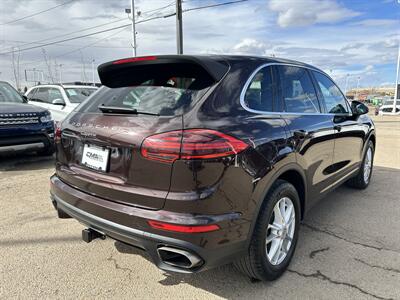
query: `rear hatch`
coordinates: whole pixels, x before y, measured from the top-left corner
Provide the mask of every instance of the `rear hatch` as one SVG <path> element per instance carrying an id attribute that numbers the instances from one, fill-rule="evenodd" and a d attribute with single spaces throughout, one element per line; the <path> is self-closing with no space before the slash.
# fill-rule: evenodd
<path id="1" fill-rule="evenodd" d="M 105 86 L 81 105 L 64 121 L 58 134 L 57 151 L 57 174 L 65 182 L 83 191 L 108 200 L 149 209 L 161 209 L 169 192 L 173 163 L 144 158 L 141 153 L 141 146 L 144 140 L 150 136 L 164 132 L 182 130 L 183 114 L 206 94 L 208 90 L 220 80 L 229 68 L 226 64 L 205 58 L 205 62 L 201 59 L 185 56 L 163 56 L 146 58 L 133 58 L 110 62 L 99 67 L 99 77 Z"/>

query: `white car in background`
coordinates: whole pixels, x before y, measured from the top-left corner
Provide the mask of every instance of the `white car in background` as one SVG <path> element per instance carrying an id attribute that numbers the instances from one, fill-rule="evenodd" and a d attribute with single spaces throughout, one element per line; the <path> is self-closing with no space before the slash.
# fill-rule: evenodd
<path id="1" fill-rule="evenodd" d="M 378 114 L 381 115 L 399 115 L 400 113 L 400 99 L 397 99 L 396 104 L 396 109 L 395 113 L 393 113 L 394 99 L 395 98 L 387 98 L 383 100 L 383 103 L 379 108 Z"/>
<path id="2" fill-rule="evenodd" d="M 77 106 L 99 88 L 94 86 L 76 85 L 63 85 L 51 84 L 49 85 L 39 85 L 31 88 L 24 94 L 28 99 L 28 103 L 45 108 L 49 110 L 55 122 L 60 122 Z"/>

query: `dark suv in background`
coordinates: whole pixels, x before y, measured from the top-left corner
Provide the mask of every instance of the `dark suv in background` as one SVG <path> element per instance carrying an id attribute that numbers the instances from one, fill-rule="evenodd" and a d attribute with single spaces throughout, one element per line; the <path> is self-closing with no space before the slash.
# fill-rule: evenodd
<path id="1" fill-rule="evenodd" d="M 73 217 L 89 227 L 82 232 L 84 241 L 106 236 L 146 250 L 160 269 L 179 272 L 196 272 L 231 262 L 250 277 L 263 280 L 277 279 L 287 267 L 294 253 L 301 221 L 316 201 L 343 183 L 361 189 L 366 188 L 370 182 L 376 138 L 372 121 L 367 115 L 368 108 L 360 102 L 349 103 L 329 76 L 315 67 L 298 62 L 272 58 L 233 56 L 181 56 L 140 57 L 118 60 L 101 65 L 98 70 L 103 87 L 95 95 L 72 112 L 64 122 L 56 137 L 57 156 L 56 173 L 51 179 L 51 198 L 61 218 Z"/>
<path id="2" fill-rule="evenodd" d="M 35 151 L 43 155 L 51 155 L 54 151 L 54 123 L 48 110 L 27 104 L 27 99 L 22 96 L 8 83 L 0 81 L 0 154 L 10 153 L 22 151 Z"/>

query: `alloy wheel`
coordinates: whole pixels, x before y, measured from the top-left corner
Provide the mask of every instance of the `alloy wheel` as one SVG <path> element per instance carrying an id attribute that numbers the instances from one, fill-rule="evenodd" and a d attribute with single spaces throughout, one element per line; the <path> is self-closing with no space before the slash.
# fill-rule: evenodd
<path id="1" fill-rule="evenodd" d="M 291 199 L 287 197 L 282 197 L 275 205 L 268 224 L 266 236 L 266 253 L 268 261 L 273 265 L 279 265 L 286 257 L 291 247 L 295 231 L 295 208 Z"/>
<path id="2" fill-rule="evenodd" d="M 367 151 L 364 163 L 364 179 L 365 183 L 367 183 L 369 182 L 372 166 L 372 150 L 370 146 Z"/>

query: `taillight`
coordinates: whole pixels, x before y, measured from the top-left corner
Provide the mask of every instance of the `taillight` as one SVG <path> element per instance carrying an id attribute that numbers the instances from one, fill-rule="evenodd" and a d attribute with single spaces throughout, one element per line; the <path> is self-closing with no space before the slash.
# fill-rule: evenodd
<path id="1" fill-rule="evenodd" d="M 61 131 L 60 124 L 58 123 L 55 124 L 55 128 L 54 141 L 56 142 L 60 142 L 61 140 Z"/>
<path id="2" fill-rule="evenodd" d="M 168 231 L 180 232 L 185 233 L 201 233 L 215 231 L 220 229 L 220 228 L 217 224 L 203 225 L 192 226 L 184 225 L 179 225 L 151 220 L 149 220 L 148 223 L 152 228 Z"/>
<path id="3" fill-rule="evenodd" d="M 246 149 L 248 145 L 242 141 L 218 131 L 206 129 L 188 129 L 181 131 L 173 131 L 154 135 L 147 138 L 143 142 L 141 150 L 142 156 L 148 159 L 170 163 L 178 159 L 183 159 L 187 160 L 196 159 L 209 159 L 227 156 L 237 154 Z"/>

